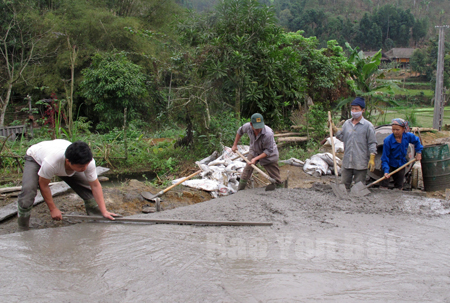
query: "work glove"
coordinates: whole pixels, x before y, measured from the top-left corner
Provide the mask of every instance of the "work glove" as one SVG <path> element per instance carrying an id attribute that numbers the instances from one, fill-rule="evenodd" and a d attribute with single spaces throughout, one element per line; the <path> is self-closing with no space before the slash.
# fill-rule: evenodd
<path id="1" fill-rule="evenodd" d="M 338 129 L 337 128 L 331 120 L 331 126 L 333 134 L 334 136 L 338 131 Z M 329 129 L 330 125 L 330 121 L 327 122 L 327 126 Z"/>
<path id="2" fill-rule="evenodd" d="M 375 169 L 375 154 L 370 154 L 370 159 L 368 163 L 368 168 L 372 173 Z"/>
<path id="3" fill-rule="evenodd" d="M 415 157 L 417 161 L 421 161 L 422 157 L 422 154 L 421 153 L 417 153 Z"/>

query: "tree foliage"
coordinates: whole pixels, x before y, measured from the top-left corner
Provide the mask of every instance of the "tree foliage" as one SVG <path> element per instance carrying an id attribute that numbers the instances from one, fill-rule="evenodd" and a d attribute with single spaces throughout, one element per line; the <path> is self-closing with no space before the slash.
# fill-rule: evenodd
<path id="1" fill-rule="evenodd" d="M 19 82 L 27 82 L 31 76 L 26 74 L 29 69 L 40 60 L 39 47 L 45 47 L 47 30 L 44 26 L 44 22 L 40 20 L 35 10 L 28 9 L 34 6 L 32 1 L 19 2 L 0 0 L 0 6 L 0 77 L 0 126 L 3 126 L 7 108 L 13 93 L 13 89 Z"/>
<path id="2" fill-rule="evenodd" d="M 254 1 L 225 0 L 219 5 L 215 14 L 200 18 L 196 15 L 179 25 L 179 29 L 184 41 L 190 42 L 195 49 L 193 54 L 198 65 L 198 76 L 217 91 L 216 97 L 236 113 L 248 117 L 255 112 L 262 112 L 271 125 L 285 125 L 292 110 L 309 98 L 328 106 L 339 98 L 340 94 L 349 95 L 349 88 L 346 79 L 352 66 L 348 64 L 343 51 L 335 41 L 330 41 L 326 48 L 318 49 L 318 39 L 303 37 L 302 32 L 294 33 L 286 33 L 277 25 L 271 8 Z"/>
<path id="3" fill-rule="evenodd" d="M 392 89 L 394 87 L 399 88 L 394 84 L 387 83 L 385 84 L 381 84 L 376 80 L 384 78 L 384 73 L 379 68 L 381 61 L 381 49 L 375 55 L 367 57 L 357 48 L 353 49 L 347 42 L 346 46 L 350 54 L 348 58 L 348 63 L 352 64 L 354 67 L 351 74 L 353 87 L 353 93 L 357 96 L 364 97 L 366 102 L 366 116 L 369 120 L 375 112 L 381 112 L 381 107 L 386 104 L 393 105 L 398 105 L 396 101 L 390 98 L 389 99 L 389 94 L 393 94 Z M 343 98 L 337 106 L 339 108 L 343 107 L 343 116 L 348 110 L 346 111 L 344 106 L 348 106 L 354 97 Z M 388 94 L 380 90 L 386 88 L 388 89 Z"/>
<path id="4" fill-rule="evenodd" d="M 342 45 L 346 42 L 356 45 L 365 50 L 377 50 L 381 48 L 388 50 L 393 47 L 408 47 L 413 41 L 416 45 L 426 37 L 429 27 L 427 17 L 416 18 L 410 9 L 406 9 L 402 6 L 391 4 L 382 5 L 378 4 L 374 9 L 367 10 L 356 17 L 348 14 L 340 14 L 330 8 L 342 9 L 342 1 L 333 1 L 336 3 L 329 3 L 332 1 L 319 1 L 314 4 L 307 0 L 278 0 L 274 1 L 264 1 L 273 5 L 280 24 L 290 31 L 303 30 L 306 37 L 316 36 L 324 47 L 327 40 L 337 40 Z"/>
<path id="5" fill-rule="evenodd" d="M 24 82 L 16 82 L 11 93 L 17 101 L 29 93 L 33 101 L 43 99 L 54 93 L 64 99 L 72 101 L 74 120 L 80 115 L 88 118 L 96 129 L 107 131 L 122 125 L 124 108 L 128 110 L 128 120 L 141 125 L 156 127 L 164 123 L 178 123 L 188 128 L 182 143 L 218 148 L 235 130 L 231 125 L 241 124 L 256 111 L 262 113 L 269 125 L 278 128 L 289 128 L 291 112 L 301 107 L 305 108 L 313 103 L 321 113 L 358 94 L 364 94 L 371 100 L 376 100 L 379 54 L 367 60 L 355 49 L 347 49 L 348 58 L 342 47 L 346 41 L 372 49 L 421 41 L 427 27 L 426 19 L 414 19 L 409 11 L 398 6 L 387 8 L 381 5 L 369 11 L 359 19 L 322 10 L 324 4 L 336 5 L 334 0 L 314 2 L 307 0 L 229 0 L 217 1 L 217 6 L 201 13 L 190 10 L 182 11 L 176 2 L 190 8 L 202 1 L 165 0 L 161 1 L 151 0 L 40 0 L 31 5 L 29 27 L 36 29 L 48 43 L 37 48 L 40 60 L 30 60 L 30 68 L 23 73 Z M 7 70 L 1 61 L 0 74 L 3 80 Z M 4 31 L 7 18 L 7 14 L 0 22 Z M 383 14 L 389 14 L 389 22 L 383 19 Z M 226 130 L 221 130 L 220 125 L 226 125 Z"/>
<path id="6" fill-rule="evenodd" d="M 95 55 L 91 66 L 83 71 L 84 79 L 81 84 L 82 93 L 85 98 L 94 104 L 94 111 L 98 114 L 100 121 L 97 127 L 99 129 L 111 129 L 123 125 L 124 115 L 124 109 L 127 108 L 129 115 L 135 119 L 139 118 L 145 110 L 145 105 L 141 102 L 141 98 L 146 96 L 145 77 L 138 65 L 134 64 L 127 59 L 126 53 L 120 52 L 121 53 L 105 54 L 103 55 L 99 54 Z"/>
<path id="7" fill-rule="evenodd" d="M 420 49 L 415 50 L 411 59 L 411 69 L 412 71 L 420 73 L 426 80 L 430 81 L 430 88 L 434 90 L 436 83 L 437 57 L 438 59 L 438 40 L 440 39 L 436 36 L 429 40 L 426 45 L 426 48 Z M 450 43 L 445 41 L 444 60 L 444 85 L 448 90 L 450 87 Z"/>

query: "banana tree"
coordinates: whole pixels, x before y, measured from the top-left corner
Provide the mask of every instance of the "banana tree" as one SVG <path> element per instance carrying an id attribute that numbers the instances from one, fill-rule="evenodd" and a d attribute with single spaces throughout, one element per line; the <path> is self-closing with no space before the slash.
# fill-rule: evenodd
<path id="1" fill-rule="evenodd" d="M 365 57 L 363 51 L 358 51 L 357 46 L 354 50 L 347 42 L 346 45 L 350 53 L 348 60 L 348 62 L 354 65 L 355 69 L 352 75 L 353 87 L 354 94 L 365 98 L 366 104 L 366 115 L 367 119 L 375 118 L 375 115 L 380 116 L 384 112 L 383 108 L 387 105 L 394 106 L 398 106 L 398 104 L 392 96 L 394 95 L 393 88 L 400 88 L 393 83 L 380 83 L 378 80 L 385 78 L 385 73 L 379 69 L 382 55 L 381 48 L 376 54 L 371 57 Z M 350 97 L 339 102 L 337 108 L 342 108 L 346 106 L 352 101 L 354 97 Z"/>

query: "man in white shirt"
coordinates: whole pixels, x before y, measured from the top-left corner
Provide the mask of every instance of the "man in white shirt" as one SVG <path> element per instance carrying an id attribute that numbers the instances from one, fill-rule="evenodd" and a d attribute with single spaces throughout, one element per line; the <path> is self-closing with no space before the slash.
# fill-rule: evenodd
<path id="1" fill-rule="evenodd" d="M 58 140 L 44 141 L 31 146 L 27 151 L 25 158 L 25 162 L 22 183 L 22 190 L 18 198 L 18 224 L 20 230 L 27 230 L 29 227 L 30 215 L 37 192 L 38 186 L 54 220 L 62 220 L 62 214 L 55 204 L 53 200 L 49 184 L 54 176 L 58 176 L 64 181 L 84 200 L 86 211 L 88 215 L 100 215 L 114 221 L 113 217 L 118 215 L 108 212 L 106 208 L 101 185 L 97 177 L 95 162 L 89 147 L 85 142 L 79 141 L 72 143 L 66 140 Z"/>

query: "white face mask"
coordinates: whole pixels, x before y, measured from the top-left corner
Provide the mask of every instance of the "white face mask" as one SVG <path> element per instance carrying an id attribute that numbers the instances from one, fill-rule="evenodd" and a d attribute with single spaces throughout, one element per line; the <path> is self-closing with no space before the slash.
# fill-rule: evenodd
<path id="1" fill-rule="evenodd" d="M 359 119 L 357 118 L 361 117 L 362 113 L 362 111 L 359 111 L 357 112 L 351 112 L 352 118 L 355 119 Z"/>

